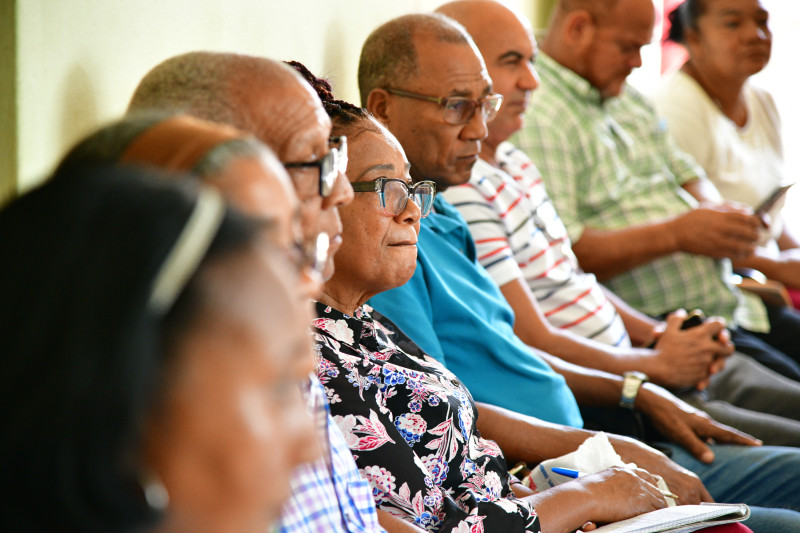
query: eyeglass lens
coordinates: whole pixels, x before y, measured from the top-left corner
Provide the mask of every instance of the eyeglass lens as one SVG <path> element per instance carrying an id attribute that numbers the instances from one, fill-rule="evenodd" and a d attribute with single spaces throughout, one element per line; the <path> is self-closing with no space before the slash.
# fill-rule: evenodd
<path id="1" fill-rule="evenodd" d="M 381 193 L 381 198 L 383 206 L 389 215 L 393 216 L 397 216 L 405 210 L 409 196 L 410 195 L 413 201 L 419 208 L 421 212 L 421 217 L 425 217 L 430 213 L 435 191 L 435 187 L 432 182 L 421 182 L 412 187 L 408 187 L 403 181 L 397 180 L 386 180 L 383 184 L 383 189 Z"/>
<path id="2" fill-rule="evenodd" d="M 445 106 L 445 120 L 453 124 L 462 124 L 468 122 L 472 117 L 479 104 L 485 121 L 489 122 L 496 116 L 501 100 L 494 96 L 489 96 L 482 99 L 478 102 L 472 99 L 457 97 L 450 97 Z"/>

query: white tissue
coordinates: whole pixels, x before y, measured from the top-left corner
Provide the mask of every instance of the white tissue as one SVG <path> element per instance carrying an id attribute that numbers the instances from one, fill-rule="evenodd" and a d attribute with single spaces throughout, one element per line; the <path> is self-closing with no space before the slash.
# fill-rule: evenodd
<path id="1" fill-rule="evenodd" d="M 559 467 L 577 470 L 584 475 L 596 473 L 614 466 L 619 466 L 633 469 L 637 467 L 635 463 L 624 463 L 611 444 L 606 434 L 601 432 L 585 440 L 575 451 L 560 457 L 544 461 L 531 471 L 529 478 L 531 488 L 537 492 L 545 490 L 572 479 L 566 476 L 551 471 L 552 467 Z M 668 486 L 661 477 L 654 474 L 658 480 L 658 486 L 662 491 L 669 492 Z M 669 506 L 675 506 L 675 501 L 671 498 L 665 498 Z"/>

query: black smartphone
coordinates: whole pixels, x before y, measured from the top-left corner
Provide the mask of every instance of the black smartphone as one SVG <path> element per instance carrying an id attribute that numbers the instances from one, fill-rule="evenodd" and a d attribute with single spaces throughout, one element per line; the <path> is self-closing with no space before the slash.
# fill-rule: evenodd
<path id="1" fill-rule="evenodd" d="M 681 326 L 681 329 L 687 329 L 701 325 L 705 321 L 705 316 L 703 312 L 699 309 L 695 309 L 688 313 Z"/>

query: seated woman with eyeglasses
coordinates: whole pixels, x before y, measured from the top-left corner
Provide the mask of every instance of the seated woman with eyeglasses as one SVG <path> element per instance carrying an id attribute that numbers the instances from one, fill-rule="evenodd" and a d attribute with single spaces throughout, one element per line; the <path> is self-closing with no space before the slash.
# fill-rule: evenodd
<path id="1" fill-rule="evenodd" d="M 364 110 L 333 98 L 328 83 L 317 79 L 301 65 L 294 64 L 320 95 L 332 120 L 334 135 L 348 135 L 349 161 L 347 173 L 356 194 L 353 203 L 340 209 L 343 227 L 343 243 L 335 258 L 335 272 L 318 297 L 317 318 L 313 323 L 320 381 L 325 385 L 332 415 L 341 428 L 364 476 L 370 481 L 377 507 L 429 531 L 573 531 L 591 521 L 614 521 L 667 505 L 652 476 L 644 471 L 610 469 L 535 495 L 513 480 L 498 444 L 481 437 L 476 427 L 478 411 L 466 387 L 456 377 L 417 346 L 384 317 L 364 304 L 371 296 L 407 282 L 416 267 L 416 246 L 420 219 L 430 213 L 436 188 L 432 182 L 412 183 L 405 154 L 396 139 Z"/>

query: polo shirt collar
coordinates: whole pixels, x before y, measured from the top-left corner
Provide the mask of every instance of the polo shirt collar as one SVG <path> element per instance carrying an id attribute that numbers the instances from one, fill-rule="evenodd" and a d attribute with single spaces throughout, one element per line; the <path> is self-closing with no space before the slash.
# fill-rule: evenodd
<path id="1" fill-rule="evenodd" d="M 604 102 L 599 90 L 594 87 L 585 79 L 570 69 L 563 66 L 541 51 L 539 55 L 536 59 L 536 68 L 545 74 L 542 79 L 555 79 L 559 85 L 565 88 L 581 101 L 585 101 L 597 106 L 602 106 Z"/>

